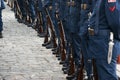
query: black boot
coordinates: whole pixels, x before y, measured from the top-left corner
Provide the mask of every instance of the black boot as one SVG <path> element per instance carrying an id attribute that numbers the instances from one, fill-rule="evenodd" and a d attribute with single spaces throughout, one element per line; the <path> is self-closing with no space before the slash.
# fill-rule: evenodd
<path id="1" fill-rule="evenodd" d="M 74 79 L 75 74 L 71 74 L 73 75 L 69 75 L 65 78 L 68 80 L 70 80 Z"/>
<path id="2" fill-rule="evenodd" d="M 54 47 L 54 44 L 51 40 L 51 43 L 47 45 L 46 46 L 47 49 L 50 49 Z"/>
<path id="3" fill-rule="evenodd" d="M 42 46 L 46 46 L 52 42 L 50 41 L 47 42 L 42 44 Z"/>
<path id="4" fill-rule="evenodd" d="M 36 19 L 32 20 L 32 23 L 28 24 L 28 27 L 32 27 L 34 30 L 34 28 L 36 24 Z"/>
<path id="5" fill-rule="evenodd" d="M 38 33 L 38 35 L 37 36 L 41 37 L 45 37 L 46 35 L 46 33 L 42 32 L 44 33 Z"/>

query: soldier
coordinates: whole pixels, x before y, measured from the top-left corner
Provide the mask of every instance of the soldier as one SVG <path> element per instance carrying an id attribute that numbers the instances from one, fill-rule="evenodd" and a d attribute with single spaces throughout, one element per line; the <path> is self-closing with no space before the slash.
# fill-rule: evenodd
<path id="1" fill-rule="evenodd" d="M 119 42 L 120 37 L 118 36 L 120 33 L 119 34 L 120 26 L 120 8 L 120 1 L 118 0 L 97 0 L 96 4 L 93 10 L 92 15 L 90 18 L 89 26 L 88 31 L 89 38 L 88 41 L 88 48 L 90 56 L 95 59 L 95 63 L 97 68 L 98 75 L 98 79 L 101 80 L 118 80 L 118 78 L 116 74 L 116 60 L 118 53 L 120 53 L 119 49 L 120 47 L 120 40 Z"/>
<path id="2" fill-rule="evenodd" d="M 91 57 L 88 56 L 90 56 L 88 50 L 87 51 L 88 46 L 86 45 L 88 45 L 87 41 L 88 35 L 87 34 L 88 24 L 88 20 L 91 15 L 92 10 L 95 3 L 95 1 L 93 0 L 82 0 L 81 9 L 81 11 L 80 20 L 81 18 L 80 23 L 80 28 L 79 35 L 81 39 L 81 45 L 82 53 L 84 61 L 85 69 L 87 73 L 88 80 L 92 80 L 90 79 L 93 78 L 92 67 L 92 61 Z"/>
<path id="3" fill-rule="evenodd" d="M 61 60 L 60 64 L 63 64 L 64 68 L 63 66 L 64 69 L 68 69 L 68 61 L 69 61 L 67 56 L 69 55 L 67 55 L 69 52 L 69 45 L 66 45 L 67 42 L 68 43 L 69 43 L 69 39 L 70 39 L 68 34 L 68 30 L 69 26 L 67 26 L 68 16 L 69 12 L 69 8 L 67 4 L 67 0 L 60 0 L 58 1 L 59 5 L 59 19 L 61 20 L 63 27 L 63 31 L 64 35 L 62 36 L 65 36 L 64 39 L 65 39 L 65 43 L 66 44 L 62 44 L 66 46 L 65 47 L 66 51 L 67 54 L 64 56 L 62 55 L 65 53 L 60 52 L 62 53 L 57 55 L 60 59 L 61 56 Z M 62 56 L 64 57 L 67 57 L 65 61 L 64 62 L 64 58 L 62 60 Z M 64 71 L 64 73 L 68 72 L 66 71 L 68 70 Z M 61 40 L 61 44 L 63 43 Z M 62 38 L 64 37 L 62 37 L 60 37 Z M 62 26 L 61 25 L 61 27 L 62 27 Z M 60 33 L 61 33 L 61 32 L 60 31 Z M 62 46 L 62 47 L 63 47 L 63 46 Z"/>
<path id="4" fill-rule="evenodd" d="M 3 27 L 2 16 L 2 10 L 5 9 L 4 0 L 0 0 L 0 38 L 3 38 L 2 31 L 3 31 Z"/>
<path id="5" fill-rule="evenodd" d="M 81 61 L 80 57 L 81 53 L 80 55 L 81 51 L 80 42 L 80 37 L 78 35 L 79 29 L 79 25 L 78 24 L 80 20 L 80 14 L 81 4 L 81 0 L 70 0 L 70 2 L 68 2 L 69 10 L 69 14 L 68 23 L 67 23 L 69 27 L 68 31 L 69 29 L 70 42 L 72 49 L 72 54 L 75 64 L 75 70 L 74 74 L 68 76 L 67 78 L 69 78 L 70 77 L 75 79 L 76 80 L 78 75 L 79 69 L 80 71 Z"/>
<path id="6" fill-rule="evenodd" d="M 58 9 L 58 4 L 57 0 L 52 0 L 48 2 L 50 2 L 49 5 L 50 3 L 49 10 L 50 16 L 53 23 L 53 27 L 55 31 L 55 35 L 58 39 L 58 44 L 60 40 L 59 37 L 60 39 L 59 32 L 56 18 L 56 13 Z M 53 41 L 51 44 L 46 46 L 47 49 L 51 48 L 55 48 L 58 49 L 55 47 L 53 47 L 52 43 L 53 45 Z M 51 36 L 52 38 L 52 35 Z"/>

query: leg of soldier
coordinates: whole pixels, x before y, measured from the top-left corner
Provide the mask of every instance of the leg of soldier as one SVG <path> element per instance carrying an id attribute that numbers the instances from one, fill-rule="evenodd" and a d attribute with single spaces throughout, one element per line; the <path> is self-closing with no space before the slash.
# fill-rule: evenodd
<path id="1" fill-rule="evenodd" d="M 17 0 L 18 2 L 18 4 L 20 8 L 22 15 L 22 20 L 18 20 L 23 23 L 25 22 L 26 15 L 27 17 L 25 9 L 24 2 L 23 0 Z"/>
<path id="2" fill-rule="evenodd" d="M 84 66 L 87 73 L 88 80 L 92 80 L 90 79 L 92 76 L 92 62 L 91 58 L 87 49 L 87 38 L 86 40 L 87 36 L 86 38 L 85 36 L 81 38 L 81 47 L 84 61 Z"/>
<path id="3" fill-rule="evenodd" d="M 42 24 L 43 32 L 38 34 L 39 37 L 45 37 L 46 24 L 46 18 L 44 10 L 42 10 L 41 13 L 42 16 L 41 17 L 43 23 Z"/>
<path id="4" fill-rule="evenodd" d="M 2 15 L 2 10 L 6 8 L 5 7 L 4 0 L 1 0 L 0 13 L 0 38 L 4 37 L 2 35 L 3 28 Z"/>
<path id="5" fill-rule="evenodd" d="M 44 10 L 45 9 L 41 6 L 43 6 L 42 1 L 43 0 L 38 0 L 39 10 L 41 11 L 43 23 L 43 32 L 45 32 L 46 27 L 45 22 L 46 24 L 45 16 L 46 18 Z M 44 33 L 44 35 L 45 35 L 45 34 Z"/>
<path id="6" fill-rule="evenodd" d="M 29 2 L 29 7 L 31 15 L 32 20 L 34 21 L 36 16 L 34 5 L 34 1 L 32 0 L 28 0 Z"/>
<path id="7" fill-rule="evenodd" d="M 66 21 L 63 21 L 63 26 L 65 34 L 66 44 L 65 48 L 66 46 L 65 50 L 66 48 L 66 56 L 65 63 L 63 65 L 63 69 L 64 73 L 68 73 L 69 67 L 70 54 L 70 35 L 68 34 L 70 34 L 67 28 L 66 29 L 67 24 Z"/>
<path id="8" fill-rule="evenodd" d="M 34 4 L 34 0 L 28 0 L 29 2 L 29 8 L 32 20 L 32 23 L 29 25 L 27 26 L 31 26 L 34 27 L 36 23 L 35 19 L 36 17 L 35 9 Z"/>
<path id="9" fill-rule="evenodd" d="M 0 38 L 4 37 L 2 35 L 3 27 L 2 16 L 2 10 L 0 8 Z"/>
<path id="10" fill-rule="evenodd" d="M 109 65 L 106 59 L 95 59 L 96 61 L 97 70 L 98 74 L 99 80 L 119 80 L 117 79 L 116 70 L 116 58 L 113 58 L 111 63 Z M 103 76 L 103 74 L 104 74 L 104 75 Z"/>
<path id="11" fill-rule="evenodd" d="M 91 54 L 95 59 L 96 67 L 97 67 L 98 77 L 99 80 L 118 80 L 118 78 L 116 74 L 116 61 L 117 55 L 119 51 L 118 49 L 120 45 L 119 45 L 120 43 L 118 41 L 114 40 L 114 46 L 112 56 L 112 60 L 110 64 L 109 65 L 107 59 L 108 59 L 107 55 L 108 57 L 108 49 L 109 45 L 108 47 L 109 39 L 109 32 L 106 31 L 108 30 L 99 32 L 101 34 L 97 36 L 91 36 L 90 35 L 89 40 L 88 44 L 89 42 L 89 46 L 88 48 Z"/>
<path id="12" fill-rule="evenodd" d="M 72 36 L 72 42 L 73 52 L 73 56 L 75 61 L 75 65 L 78 66 L 81 64 L 80 57 L 81 53 L 80 55 L 81 51 L 80 42 L 80 37 L 76 34 L 73 33 Z"/>
<path id="13" fill-rule="evenodd" d="M 88 23 L 84 21 L 84 17 L 86 19 L 88 18 L 85 16 L 81 16 L 80 30 L 79 35 L 81 39 L 81 48 L 84 62 L 84 67 L 87 73 L 88 80 L 92 80 L 90 79 L 92 76 L 92 64 L 91 55 L 89 53 L 88 48 L 87 50 L 88 46 L 88 42 L 87 39 L 88 41 L 87 31 L 87 27 Z M 81 12 L 82 14 L 82 11 Z M 85 15 L 85 14 L 84 13 L 84 15 Z M 82 19 L 83 19 L 83 20 L 82 21 Z"/>
<path id="14" fill-rule="evenodd" d="M 119 53 L 118 53 L 120 50 L 119 49 L 120 45 L 120 41 L 115 40 L 114 42 L 114 46 L 113 51 L 112 60 L 110 64 L 109 65 L 106 58 L 104 59 L 96 59 L 96 64 L 99 78 L 101 79 L 99 80 L 118 80 L 118 78 L 116 74 L 116 66 L 117 62 L 116 64 L 117 56 Z M 104 77 L 103 75 L 104 72 Z"/>
<path id="15" fill-rule="evenodd" d="M 72 75 L 74 79 L 72 80 L 76 80 L 78 78 L 79 70 L 80 72 L 81 60 L 81 56 L 80 58 L 81 54 L 81 49 L 80 42 L 80 38 L 76 33 L 72 33 L 71 35 L 72 41 L 72 45 L 73 53 L 72 53 L 75 64 L 75 71 L 73 75 Z"/>

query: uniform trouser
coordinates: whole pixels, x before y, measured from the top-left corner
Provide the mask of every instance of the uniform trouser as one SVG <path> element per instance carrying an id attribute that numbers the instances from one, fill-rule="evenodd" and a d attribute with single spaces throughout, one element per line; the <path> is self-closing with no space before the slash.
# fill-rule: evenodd
<path id="1" fill-rule="evenodd" d="M 87 19 L 85 16 L 85 15 L 81 17 L 83 18 L 83 23 L 81 19 L 81 23 L 80 23 L 81 25 L 80 25 L 81 27 L 80 27 L 80 32 L 79 32 L 79 35 L 81 39 L 81 50 L 82 50 L 83 60 L 84 60 L 84 67 L 87 73 L 87 76 L 88 76 L 88 80 L 91 80 L 93 74 L 93 72 L 92 72 L 93 70 L 92 70 L 92 60 L 91 60 L 91 57 L 89 51 L 88 51 L 88 41 L 87 41 L 88 36 L 87 36 L 87 25 L 89 24 L 87 22 L 85 23 L 84 18 L 85 18 L 85 20 Z M 84 23 L 84 24 L 83 24 Z M 83 25 L 82 24 L 83 24 Z"/>
<path id="2" fill-rule="evenodd" d="M 80 60 L 81 56 L 80 58 L 81 54 L 81 50 L 80 41 L 80 36 L 79 38 L 78 34 L 74 33 L 71 33 L 70 35 L 72 47 L 73 53 L 72 53 L 75 63 L 76 66 L 79 66 L 81 63 L 81 58 Z"/>
<path id="3" fill-rule="evenodd" d="M 53 8 L 50 14 L 54 27 L 55 33 L 57 38 L 58 37 L 60 40 L 60 36 L 59 27 L 57 23 L 58 23 L 56 17 L 55 8 L 54 7 L 56 6 L 53 6 Z"/>
<path id="4" fill-rule="evenodd" d="M 46 29 L 46 15 L 44 10 L 43 9 L 41 13 L 42 13 L 43 27 L 43 31 L 47 30 Z"/>
<path id="5" fill-rule="evenodd" d="M 33 0 L 28 0 L 29 2 L 29 8 L 32 20 L 35 20 L 36 15 L 35 11 L 34 2 Z"/>
<path id="6" fill-rule="evenodd" d="M 0 32 L 2 32 L 3 28 L 2 16 L 2 10 L 0 10 Z"/>
<path id="7" fill-rule="evenodd" d="M 92 72 L 92 61 L 90 57 L 88 56 L 90 56 L 88 51 L 87 48 L 87 37 L 86 36 L 82 36 L 81 39 L 81 44 L 82 54 L 83 56 L 85 69 L 87 73 L 88 79 L 90 79 L 91 78 L 93 73 Z"/>
<path id="8" fill-rule="evenodd" d="M 45 11 L 42 6 L 42 2 L 43 1 L 39 0 L 38 1 L 39 6 L 38 4 L 39 8 L 39 11 L 41 11 L 43 23 L 43 31 L 47 30 L 46 29 L 46 16 Z"/>
<path id="9" fill-rule="evenodd" d="M 112 60 L 110 64 L 109 65 L 107 61 L 108 51 L 108 47 L 110 46 L 108 46 L 110 34 L 109 35 L 110 31 L 104 30 L 99 30 L 99 33 L 98 34 L 93 36 L 89 36 L 88 45 L 88 47 L 91 57 L 95 59 L 96 69 L 97 67 L 98 76 L 99 80 L 118 80 L 116 73 L 116 59 L 117 55 L 119 52 L 118 53 L 118 48 L 120 47 L 116 41 L 113 42 L 115 43 L 114 46 L 113 51 Z"/>
<path id="10" fill-rule="evenodd" d="M 70 30 L 66 29 L 67 25 L 65 20 L 61 21 L 63 22 L 63 27 L 65 36 L 66 42 L 66 47 L 65 45 L 66 53 L 66 60 L 65 60 L 67 64 L 68 66 L 69 64 L 70 51 L 71 48 L 70 47 L 70 36 L 69 31 Z"/>
<path id="11" fill-rule="evenodd" d="M 22 13 L 22 16 L 25 17 L 26 17 L 26 14 L 24 2 L 23 0 L 17 0 L 18 2 L 18 4 Z"/>

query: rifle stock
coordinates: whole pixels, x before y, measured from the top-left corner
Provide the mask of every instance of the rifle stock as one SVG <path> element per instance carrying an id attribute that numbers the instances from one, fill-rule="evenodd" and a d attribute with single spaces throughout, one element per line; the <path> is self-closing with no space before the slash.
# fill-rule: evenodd
<path id="1" fill-rule="evenodd" d="M 73 58 L 72 53 L 70 56 L 69 66 L 70 64 L 69 68 L 70 66 L 68 73 L 68 75 L 72 75 L 75 71 L 74 59 Z"/>
<path id="2" fill-rule="evenodd" d="M 78 75 L 78 80 L 83 80 L 84 76 L 83 71 L 84 73 L 84 60 L 82 55 L 81 67 L 80 65 L 80 71 Z"/>
<path id="3" fill-rule="evenodd" d="M 65 61 L 66 57 L 65 42 L 65 36 L 64 32 L 63 25 L 61 20 L 58 21 L 58 26 L 60 31 L 60 35 L 61 47 L 61 60 L 64 61 Z"/>
<path id="4" fill-rule="evenodd" d="M 92 62 L 93 60 L 93 76 L 95 80 L 100 80 L 98 78 L 97 71 L 95 63 L 95 60 L 93 58 Z"/>
<path id="5" fill-rule="evenodd" d="M 43 31 L 43 23 L 42 16 L 42 12 L 38 12 L 38 17 L 39 17 L 38 21 L 39 25 L 38 29 L 39 33 L 42 33 Z"/>

